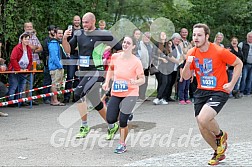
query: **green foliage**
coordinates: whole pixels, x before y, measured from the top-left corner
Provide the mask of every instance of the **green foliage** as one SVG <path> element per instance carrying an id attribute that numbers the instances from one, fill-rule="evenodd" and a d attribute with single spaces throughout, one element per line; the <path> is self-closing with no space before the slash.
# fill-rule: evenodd
<path id="1" fill-rule="evenodd" d="M 230 1 L 222 0 L 161 0 L 157 1 L 153 0 L 75 0 L 56 0 L 41 1 L 35 0 L 1 0 L 0 34 L 4 34 L 4 41 L 9 41 L 13 47 L 17 43 L 19 35 L 23 32 L 23 24 L 28 21 L 33 22 L 34 27 L 37 31 L 38 37 L 41 41 L 47 36 L 47 31 L 46 27 L 51 24 L 56 25 L 64 29 L 70 24 L 74 15 L 82 15 L 87 12 L 92 12 L 96 15 L 97 21 L 101 19 L 106 20 L 108 29 L 113 26 L 116 22 L 122 18 L 125 18 L 129 20 L 143 31 L 149 31 L 150 27 L 152 21 L 160 17 L 164 17 L 171 20 L 175 26 L 175 31 L 179 31 L 183 27 L 187 27 L 190 33 L 193 25 L 200 22 L 208 24 L 211 30 L 211 40 L 213 40 L 216 33 L 220 31 L 224 33 L 226 44 L 232 36 L 236 36 L 241 40 L 245 39 L 247 32 L 251 31 L 252 0 L 228 0 Z"/>

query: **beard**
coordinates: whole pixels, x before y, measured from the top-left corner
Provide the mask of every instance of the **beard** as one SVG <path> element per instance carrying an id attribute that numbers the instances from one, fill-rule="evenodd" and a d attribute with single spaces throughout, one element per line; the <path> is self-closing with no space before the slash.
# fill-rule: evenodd
<path id="1" fill-rule="evenodd" d="M 55 37 L 55 33 L 51 33 L 49 34 L 53 37 Z"/>
<path id="2" fill-rule="evenodd" d="M 205 37 L 204 43 L 200 45 L 195 45 L 197 49 L 198 48 L 199 48 L 203 46 L 207 43 L 207 39 Z"/>

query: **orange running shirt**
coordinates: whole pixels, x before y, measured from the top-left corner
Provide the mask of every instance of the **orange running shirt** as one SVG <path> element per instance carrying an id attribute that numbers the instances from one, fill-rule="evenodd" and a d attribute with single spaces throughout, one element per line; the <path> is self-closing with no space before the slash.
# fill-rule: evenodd
<path id="1" fill-rule="evenodd" d="M 198 86 L 197 88 L 200 89 L 208 90 L 221 91 L 228 93 L 228 92 L 223 89 L 223 85 L 227 83 L 228 83 L 228 78 L 226 70 L 226 66 L 227 64 L 231 65 L 235 62 L 236 58 L 236 56 L 226 49 L 216 45 L 212 43 L 210 43 L 209 48 L 207 52 L 202 52 L 197 48 L 193 48 L 188 51 L 187 56 L 195 56 L 193 61 L 190 66 L 190 70 L 195 70 Z"/>
<path id="2" fill-rule="evenodd" d="M 122 57 L 122 53 L 116 53 L 112 55 L 110 65 L 114 66 L 113 67 L 114 73 L 114 81 L 113 81 L 111 94 L 114 96 L 120 97 L 135 96 L 139 96 L 139 86 L 137 85 L 133 85 L 130 83 L 130 79 L 132 79 L 136 80 L 138 75 L 143 74 L 143 68 L 141 62 L 136 56 L 132 56 L 132 57 L 128 59 L 125 59 Z"/>

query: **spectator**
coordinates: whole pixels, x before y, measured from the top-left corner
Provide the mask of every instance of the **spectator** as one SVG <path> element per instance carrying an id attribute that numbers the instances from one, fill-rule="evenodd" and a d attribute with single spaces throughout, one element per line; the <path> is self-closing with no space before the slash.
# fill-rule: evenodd
<path id="1" fill-rule="evenodd" d="M 182 63 L 184 59 L 183 57 L 184 57 L 182 50 L 182 49 L 179 44 L 180 44 L 181 37 L 180 34 L 176 33 L 175 32 L 172 36 L 172 52 L 171 54 L 173 59 L 170 59 L 169 63 L 168 61 L 168 68 L 171 69 L 171 73 L 168 76 L 168 82 L 167 86 L 165 90 L 165 97 L 164 97 L 166 101 L 170 101 L 173 102 L 176 101 L 172 98 L 171 97 L 174 84 L 177 85 L 176 82 L 177 75 L 178 65 Z M 175 86 L 175 96 L 177 96 L 177 86 Z"/>
<path id="2" fill-rule="evenodd" d="M 182 72 L 183 69 L 186 61 L 183 62 L 183 63 L 178 66 L 178 80 L 177 78 L 178 86 L 178 92 L 179 104 L 185 105 L 186 104 L 191 104 L 191 101 L 189 99 L 188 94 L 190 82 L 191 79 L 186 80 L 181 76 Z"/>
<path id="3" fill-rule="evenodd" d="M 135 53 L 134 53 L 140 60 L 141 55 L 140 51 L 141 51 L 140 41 L 141 37 L 141 31 L 139 29 L 135 29 L 133 32 L 133 36 L 136 41 L 136 48 L 134 49 Z"/>
<path id="4" fill-rule="evenodd" d="M 237 56 L 237 57 L 241 59 L 242 63 L 243 61 L 243 54 L 241 48 L 238 47 L 238 38 L 234 37 L 231 40 L 231 46 L 229 48 L 230 52 L 231 52 Z M 242 75 L 240 75 L 240 77 L 238 79 L 237 83 L 236 83 L 234 88 L 231 94 L 229 95 L 232 95 L 237 99 L 241 97 L 240 95 L 240 91 L 239 91 L 241 79 Z M 232 66 L 228 66 L 228 81 L 230 82 L 232 79 L 233 75 L 233 71 L 234 67 Z"/>
<path id="5" fill-rule="evenodd" d="M 56 31 L 56 38 L 52 38 L 49 42 L 48 40 L 48 49 L 49 53 L 48 66 L 50 73 L 52 81 L 52 83 L 51 92 L 55 92 L 60 89 L 61 84 L 59 83 L 63 82 L 64 72 L 63 66 L 61 62 L 61 57 L 62 57 L 61 53 L 62 53 L 59 40 L 63 39 L 62 38 L 63 32 L 62 30 L 58 28 Z M 57 95 L 53 95 L 51 98 L 51 105 L 54 106 L 65 106 L 65 104 L 58 101 L 60 100 L 57 99 Z"/>
<path id="6" fill-rule="evenodd" d="M 30 35 L 29 41 L 29 45 L 32 50 L 32 61 L 36 61 L 38 66 L 40 66 L 41 60 L 40 62 L 39 53 L 42 52 L 42 48 L 43 49 L 41 44 L 40 43 L 39 39 L 37 38 L 35 28 L 34 30 L 33 23 L 31 22 L 28 22 L 24 23 L 24 30 L 25 32 L 23 33 L 26 33 Z M 29 81 L 26 85 L 26 89 L 30 89 L 30 83 Z M 32 103 L 34 105 L 38 105 L 39 103 L 37 101 L 33 100 Z M 33 81 L 36 76 L 35 74 L 33 79 Z M 29 104 L 23 103 L 24 105 L 28 105 Z M 28 94 L 25 95 L 28 96 Z M 20 43 L 20 40 L 19 41 Z"/>
<path id="7" fill-rule="evenodd" d="M 2 97 L 6 95 L 8 91 L 8 90 L 5 85 L 1 82 L 0 83 L 0 97 Z M 0 117 L 6 117 L 9 115 L 7 113 L 1 112 L 0 113 Z M 0 57 L 0 63 L 2 61 Z"/>
<path id="8" fill-rule="evenodd" d="M 223 41 L 224 37 L 223 33 L 219 32 L 218 32 L 215 37 L 214 41 L 214 45 L 215 44 L 224 48 L 224 46 L 221 42 Z"/>
<path id="9" fill-rule="evenodd" d="M 52 82 L 51 77 L 48 66 L 49 53 L 48 48 L 48 42 L 54 38 L 55 38 L 56 32 L 56 26 L 52 25 L 51 25 L 47 27 L 48 33 L 48 37 L 45 38 L 43 42 L 43 48 L 42 57 L 44 65 L 44 69 L 43 86 L 46 86 L 51 85 Z M 43 101 L 45 104 L 50 104 L 51 102 L 50 97 L 45 97 L 44 96 Z M 46 88 L 44 88 L 43 91 L 44 94 L 50 93 L 50 87 Z"/>
<path id="10" fill-rule="evenodd" d="M 245 95 L 250 95 L 252 88 L 252 31 L 247 34 L 247 40 L 242 42 L 240 42 L 238 46 L 242 49 L 243 57 L 244 55 L 243 64 L 242 76 L 240 88 L 240 92 Z"/>
<path id="11" fill-rule="evenodd" d="M 21 39 L 21 43 L 18 44 L 13 48 L 10 59 L 10 63 L 8 67 L 8 70 L 11 71 L 23 71 L 30 70 L 32 66 L 32 50 L 29 45 L 29 38 L 30 38 L 29 34 L 23 33 L 20 38 Z M 23 92 L 25 87 L 26 79 L 27 74 L 16 74 L 12 73 L 14 74 L 9 74 L 9 85 L 10 83 L 9 90 L 9 95 L 10 95 L 14 94 L 17 88 L 19 88 L 18 92 Z M 8 99 L 13 100 L 14 98 L 14 96 L 12 96 Z"/>
<path id="12" fill-rule="evenodd" d="M 169 103 L 164 99 L 164 93 L 165 89 L 168 83 L 168 73 L 169 73 L 167 64 L 168 62 L 168 54 L 170 54 L 171 50 L 171 43 L 167 41 L 167 37 L 165 32 L 160 32 L 159 37 L 159 42 L 155 44 L 154 48 L 153 49 L 153 64 L 156 66 L 159 71 L 158 73 L 155 73 L 156 78 L 158 83 L 157 90 L 157 99 L 156 97 L 153 101 L 153 104 L 157 105 L 160 104 L 165 105 Z"/>
<path id="13" fill-rule="evenodd" d="M 181 46 L 184 55 L 186 55 L 189 49 L 191 49 L 193 47 L 192 43 L 187 40 L 188 34 L 188 30 L 186 28 L 182 28 L 180 32 L 182 42 L 180 44 L 180 48 Z M 190 79 L 189 90 L 189 96 L 192 101 L 194 101 L 194 93 L 196 90 L 197 86 L 197 82 L 195 74 L 192 75 L 194 76 Z"/>
<path id="14" fill-rule="evenodd" d="M 139 97 L 138 102 L 142 102 L 146 100 L 146 92 L 148 84 L 148 80 L 150 64 L 152 59 L 152 51 L 153 47 L 150 41 L 151 36 L 150 32 L 145 32 L 142 37 L 142 40 L 140 42 L 141 51 L 141 55 L 142 55 L 140 59 L 143 67 L 145 78 L 145 83 L 139 87 Z"/>
<path id="15" fill-rule="evenodd" d="M 99 24 L 99 30 L 105 30 L 106 28 L 106 22 L 104 20 L 100 20 L 98 24 Z"/>
<path id="16" fill-rule="evenodd" d="M 1 82 L 0 83 L 0 97 L 2 97 L 6 95 L 8 91 L 8 90 L 5 85 Z M 5 62 L 5 60 L 0 57 L 0 71 L 5 71 L 6 70 L 6 66 L 3 66 L 3 65 Z M 9 115 L 7 113 L 1 112 L 0 113 L 0 117 L 6 117 Z M 1 43 L 1 40 L 0 42 Z M 1 48 L 1 45 L 0 46 Z"/>
<path id="17" fill-rule="evenodd" d="M 79 83 L 78 77 L 75 75 L 76 71 L 78 71 L 77 61 L 79 58 L 78 47 L 74 48 L 71 48 L 70 57 L 69 59 L 74 62 L 72 63 L 74 64 L 68 65 L 66 66 L 66 70 L 67 76 L 66 80 L 76 79 L 72 82 L 67 82 L 65 85 L 65 89 L 68 89 L 75 88 Z M 78 35 L 79 32 L 80 34 L 81 26 L 81 20 L 80 16 L 77 15 L 73 17 L 73 27 L 71 36 L 67 38 L 69 39 L 66 40 L 70 41 L 74 34 Z M 63 103 L 70 103 L 71 93 L 65 93 L 64 95 L 64 99 Z M 76 100 L 74 98 L 74 91 L 73 93 L 72 102 L 76 102 Z"/>

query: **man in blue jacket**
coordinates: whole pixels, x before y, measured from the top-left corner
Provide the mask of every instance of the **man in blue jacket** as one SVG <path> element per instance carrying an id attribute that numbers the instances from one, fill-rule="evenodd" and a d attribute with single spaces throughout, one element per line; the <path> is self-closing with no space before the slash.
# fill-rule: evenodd
<path id="1" fill-rule="evenodd" d="M 60 89 L 61 83 L 63 82 L 64 72 L 63 66 L 61 60 L 61 50 L 60 43 L 57 38 L 53 38 L 49 41 L 48 42 L 48 49 L 49 53 L 48 66 L 50 73 L 52 81 L 52 85 L 51 90 L 53 92 L 55 92 Z M 56 106 L 65 106 L 65 104 L 58 101 L 57 96 L 58 95 L 53 95 L 51 98 L 51 105 Z M 56 29 L 56 37 L 58 31 Z"/>

